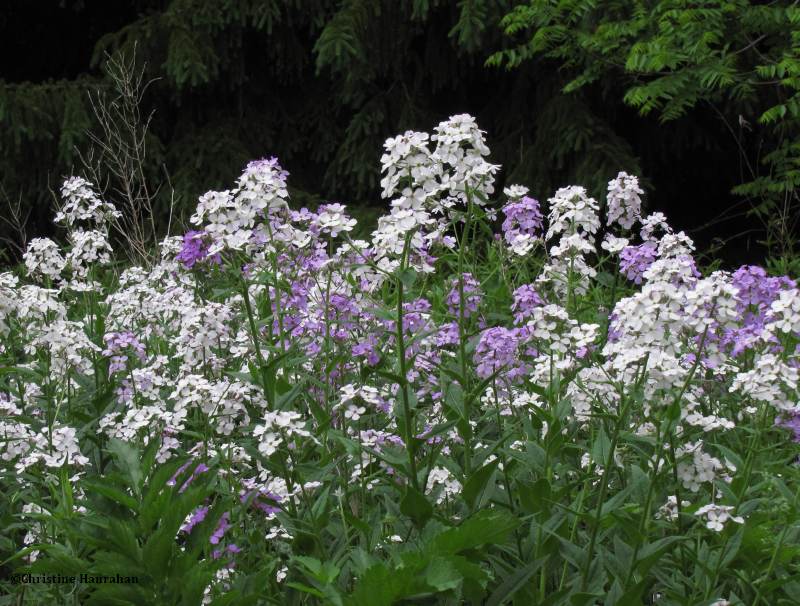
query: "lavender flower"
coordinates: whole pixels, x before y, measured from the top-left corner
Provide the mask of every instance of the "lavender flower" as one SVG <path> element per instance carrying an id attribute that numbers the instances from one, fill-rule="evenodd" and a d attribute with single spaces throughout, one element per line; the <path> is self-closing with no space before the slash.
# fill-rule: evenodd
<path id="1" fill-rule="evenodd" d="M 209 468 L 205 464 L 201 463 L 193 470 L 191 475 L 184 483 L 179 490 L 179 493 L 183 493 L 200 473 L 206 472 Z"/>
<path id="2" fill-rule="evenodd" d="M 524 195 L 520 200 L 510 202 L 504 206 L 502 210 L 506 217 L 502 225 L 505 241 L 516 255 L 525 255 L 530 251 L 536 240 L 540 238 L 543 222 L 543 218 L 538 200 Z"/>
<path id="3" fill-rule="evenodd" d="M 776 420 L 776 425 L 792 431 L 792 438 L 793 442 L 800 443 L 800 413 L 793 413 L 788 418 Z"/>
<path id="4" fill-rule="evenodd" d="M 518 325 L 524 323 L 525 320 L 529 318 L 536 307 L 542 306 L 546 303 L 531 284 L 521 286 L 514 291 L 512 309 L 514 313 L 514 322 Z"/>
<path id="5" fill-rule="evenodd" d="M 207 471 L 210 469 L 204 464 L 200 463 L 192 472 L 188 479 L 184 482 L 179 490 L 179 493 L 183 493 L 199 474 Z M 167 482 L 167 486 L 176 486 L 177 478 L 193 463 L 193 459 L 191 459 L 180 467 Z"/>
<path id="6" fill-rule="evenodd" d="M 657 249 L 654 243 L 647 242 L 637 246 L 627 246 L 620 252 L 620 271 L 625 275 L 627 279 L 631 280 L 636 284 L 641 284 L 643 275 L 650 266 L 657 258 Z"/>
<path id="7" fill-rule="evenodd" d="M 463 294 L 465 303 L 463 313 L 464 317 L 468 318 L 477 312 L 480 303 L 482 298 L 480 292 L 480 286 L 476 279 L 469 273 L 463 273 Z M 448 307 L 448 311 L 455 316 L 459 315 L 460 302 L 459 301 L 459 282 L 458 278 L 454 278 L 451 283 L 451 289 L 448 294 L 445 301 Z"/>
<path id="8" fill-rule="evenodd" d="M 207 234 L 203 231 L 199 231 L 193 230 L 186 233 L 183 237 L 183 243 L 181 251 L 176 256 L 176 260 L 182 263 L 185 269 L 192 269 L 196 263 L 209 259 L 209 245 L 205 243 L 204 238 Z M 218 253 L 211 256 L 210 260 L 218 265 L 221 264 L 221 258 Z"/>
<path id="9" fill-rule="evenodd" d="M 133 348 L 135 354 L 141 362 L 145 360 L 145 349 L 143 345 L 132 332 L 119 333 L 115 332 L 110 332 L 103 337 L 106 344 L 106 349 L 102 351 L 102 356 L 111 357 L 111 362 L 109 368 L 109 373 L 113 375 L 115 373 L 125 369 L 128 358 L 123 352 L 127 347 Z"/>
<path id="10" fill-rule="evenodd" d="M 519 350 L 521 342 L 521 329 L 509 329 L 502 327 L 494 327 L 484 330 L 481 334 L 475 353 L 476 372 L 481 379 L 488 378 L 494 373 L 504 368 L 507 369 L 505 377 L 510 381 L 514 381 L 523 375 L 525 371 L 524 366 L 519 359 Z"/>
<path id="11" fill-rule="evenodd" d="M 231 524 L 229 522 L 230 515 L 228 511 L 222 514 L 222 515 L 218 523 L 209 540 L 212 545 L 217 545 L 221 540 L 227 531 L 227 530 L 231 528 Z"/>
<path id="12" fill-rule="evenodd" d="M 187 534 L 191 532 L 193 528 L 204 520 L 209 510 L 209 506 L 200 506 L 191 513 L 186 523 L 181 527 L 181 531 Z"/>

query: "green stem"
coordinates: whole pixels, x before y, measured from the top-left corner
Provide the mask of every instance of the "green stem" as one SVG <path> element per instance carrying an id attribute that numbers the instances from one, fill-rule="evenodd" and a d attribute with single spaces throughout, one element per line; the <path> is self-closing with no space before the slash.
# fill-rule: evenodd
<path id="1" fill-rule="evenodd" d="M 249 295 L 249 290 L 246 280 L 242 281 L 242 291 L 244 303 L 251 335 L 256 353 L 262 385 L 267 402 L 268 410 L 271 406 L 271 395 L 268 388 L 268 384 L 265 372 L 266 364 L 261 349 Z"/>

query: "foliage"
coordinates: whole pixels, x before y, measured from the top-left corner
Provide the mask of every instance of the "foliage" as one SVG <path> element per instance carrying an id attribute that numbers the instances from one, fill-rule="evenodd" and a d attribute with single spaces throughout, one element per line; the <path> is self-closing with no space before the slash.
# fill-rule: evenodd
<path id="1" fill-rule="evenodd" d="M 293 211 L 289 206 L 288 175 L 275 158 L 250 162 L 231 189 L 201 195 L 185 236 L 163 238 L 152 266 L 116 266 L 107 232 L 120 212 L 80 177 L 66 180 L 56 221 L 67 233 L 63 245 L 42 237 L 30 241 L 23 270 L 0 272 L 0 563 L 1 603 L 118 604 L 399 604 L 404 603 L 749 605 L 798 603 L 800 549 L 798 359 L 800 296 L 796 282 L 754 267 L 699 273 L 689 236 L 673 230 L 661 213 L 644 213 L 639 179 L 622 172 L 609 181 L 603 206 L 581 186 L 560 187 L 543 207 L 519 184 L 494 193 L 496 166 L 472 116 L 456 114 L 429 133 L 411 131 L 385 141 L 380 185 L 391 206 L 365 240 L 354 240 L 355 222 L 340 203 Z M 14 585 L 15 574 L 136 576 L 132 583 L 51 582 Z"/>
<path id="2" fill-rule="evenodd" d="M 611 79 L 624 85 L 624 102 L 645 115 L 656 112 L 663 123 L 674 121 L 701 106 L 710 105 L 725 123 L 742 153 L 747 171 L 733 191 L 753 199 L 751 211 L 763 218 L 785 220 L 797 213 L 797 187 L 800 183 L 800 149 L 796 142 L 800 129 L 800 9 L 792 2 L 709 1 L 700 3 L 668 0 L 655 2 L 618 1 L 614 2 L 532 0 L 516 6 L 501 20 L 507 34 L 522 42 L 491 56 L 487 63 L 512 68 L 537 57 L 553 59 L 570 74 L 563 91 L 574 92 L 600 80 Z M 796 234 L 796 224 L 787 231 L 774 221 L 772 233 L 780 238 L 778 251 L 790 255 Z"/>
<path id="3" fill-rule="evenodd" d="M 177 221 L 183 217 L 196 193 L 233 178 L 250 158 L 278 155 L 292 171 L 294 199 L 313 206 L 321 197 L 375 204 L 379 175 L 373 160 L 385 139 L 396 130 L 420 128 L 454 109 L 476 113 L 491 130 L 494 153 L 508 168 L 507 179 L 530 182 L 541 196 L 567 180 L 585 182 L 592 191 L 603 191 L 604 176 L 620 168 L 641 173 L 641 164 L 631 142 L 618 132 L 616 111 L 583 96 L 566 97 L 559 92 L 561 76 L 547 67 L 510 74 L 482 68 L 487 54 L 503 42 L 496 24 L 512 5 L 508 0 L 420 1 L 247 0 L 138 1 L 136 15 L 124 27 L 101 36 L 81 78 L 35 83 L 0 82 L 0 181 L 13 199 L 20 195 L 34 210 L 33 231 L 46 233 L 53 187 L 63 175 L 76 173 L 81 164 L 75 148 L 85 154 L 92 145 L 86 131 L 97 131 L 87 93 L 115 95 L 114 83 L 103 68 L 109 57 L 135 58 L 146 82 L 154 79 L 143 98 L 142 116 L 154 111 L 146 170 L 154 185 L 170 175 L 156 204 L 158 224 L 164 229 L 173 191 Z M 96 179 L 105 192 L 105 179 Z"/>

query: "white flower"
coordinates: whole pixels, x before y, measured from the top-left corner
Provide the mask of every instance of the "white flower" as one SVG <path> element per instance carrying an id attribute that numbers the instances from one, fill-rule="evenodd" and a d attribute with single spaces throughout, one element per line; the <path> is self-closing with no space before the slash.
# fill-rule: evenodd
<path id="1" fill-rule="evenodd" d="M 515 201 L 520 199 L 529 193 L 529 188 L 521 185 L 514 184 L 504 188 L 503 192 L 510 201 Z"/>
<path id="2" fill-rule="evenodd" d="M 358 421 L 366 412 L 366 408 L 362 406 L 358 406 L 351 404 L 347 406 L 344 414 L 345 418 L 354 421 Z"/>
<path id="3" fill-rule="evenodd" d="M 310 432 L 305 429 L 305 423 L 299 413 L 292 411 L 267 411 L 264 417 L 265 424 L 256 426 L 253 431 L 253 435 L 259 439 L 258 449 L 265 456 L 269 456 L 275 453 L 282 444 L 295 436 L 310 437 Z"/>
<path id="4" fill-rule="evenodd" d="M 598 203 L 592 198 L 588 197 L 585 188 L 578 186 L 571 186 L 558 189 L 553 197 L 548 200 L 550 206 L 548 230 L 546 236 L 548 240 L 554 236 L 566 232 L 573 233 L 579 229 L 588 235 L 596 233 L 600 226 L 598 214 Z"/>
<path id="5" fill-rule="evenodd" d="M 276 580 L 279 584 L 280 583 L 285 580 L 288 574 L 288 567 L 284 566 L 277 570 L 276 575 Z"/>
<path id="6" fill-rule="evenodd" d="M 730 481 L 730 477 L 725 475 L 725 471 L 735 471 L 734 467 L 728 462 L 724 463 L 702 450 L 702 441 L 696 442 L 688 442 L 676 449 L 676 458 L 681 459 L 677 466 L 677 474 L 684 487 L 694 492 L 698 491 L 702 483 L 715 481 L 719 476 L 726 481 Z"/>
<path id="7" fill-rule="evenodd" d="M 667 501 L 661 506 L 655 516 L 657 518 L 666 519 L 672 521 L 676 520 L 678 517 L 678 508 L 676 495 L 671 495 L 667 497 Z M 692 504 L 688 501 L 682 500 L 681 503 L 681 509 L 684 509 Z"/>
<path id="8" fill-rule="evenodd" d="M 780 292 L 777 299 L 771 303 L 769 314 L 769 323 L 767 329 L 773 333 L 777 332 L 791 334 L 800 334 L 800 290 L 796 289 L 787 289 Z"/>
<path id="9" fill-rule="evenodd" d="M 451 498 L 461 493 L 462 485 L 452 474 L 448 469 L 441 467 L 434 467 L 429 474 L 426 489 L 426 493 L 433 491 L 437 486 L 441 486 L 442 489 L 436 499 L 437 504 L 443 503 L 446 499 Z"/>
<path id="10" fill-rule="evenodd" d="M 23 257 L 28 275 L 35 276 L 43 276 L 55 280 L 59 279 L 66 263 L 57 244 L 48 238 L 34 238 L 29 243 L 26 251 Z"/>
<path id="11" fill-rule="evenodd" d="M 625 238 L 618 238 L 609 233 L 607 233 L 604 238 L 603 242 L 601 244 L 601 248 L 613 254 L 617 254 L 622 250 L 629 245 L 629 240 Z"/>
<path id="12" fill-rule="evenodd" d="M 726 522 L 730 520 L 736 523 L 741 524 L 745 523 L 743 517 L 730 515 L 735 507 L 729 506 L 717 505 L 712 503 L 699 508 L 694 514 L 699 517 L 706 516 L 706 527 L 711 530 L 718 532 L 722 531 Z"/>
<path id="13" fill-rule="evenodd" d="M 330 234 L 331 237 L 335 237 L 341 232 L 350 232 L 356 224 L 356 220 L 349 218 L 345 213 L 345 206 L 338 204 L 327 204 L 320 207 L 319 212 L 311 224 L 323 234 Z"/>
<path id="14" fill-rule="evenodd" d="M 69 227 L 79 222 L 94 222 L 94 227 L 105 230 L 107 222 L 111 219 L 119 218 L 122 214 L 110 203 L 101 201 L 95 192 L 91 183 L 80 177 L 72 177 L 64 181 L 61 190 L 61 195 L 65 200 L 65 204 L 57 213 L 54 219 L 55 223 L 62 223 Z"/>
<path id="15" fill-rule="evenodd" d="M 110 265 L 112 249 L 104 232 L 96 230 L 80 230 L 69 233 L 72 247 L 66 257 L 66 262 L 77 278 L 87 278 L 91 265 Z"/>
<path id="16" fill-rule="evenodd" d="M 644 193 L 639 186 L 638 178 L 621 171 L 617 177 L 608 183 L 608 220 L 609 224 L 616 222 L 625 229 L 630 229 L 641 216 L 641 195 Z"/>

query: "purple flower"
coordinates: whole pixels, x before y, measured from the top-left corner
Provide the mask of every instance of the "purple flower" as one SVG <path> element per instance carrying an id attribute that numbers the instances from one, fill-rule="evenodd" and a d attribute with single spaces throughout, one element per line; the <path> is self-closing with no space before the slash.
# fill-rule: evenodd
<path id="1" fill-rule="evenodd" d="M 637 246 L 626 246 L 620 253 L 620 271 L 625 275 L 627 279 L 631 280 L 636 284 L 641 284 L 643 274 L 657 258 L 658 254 L 656 245 L 651 242 L 647 242 Z"/>
<path id="2" fill-rule="evenodd" d="M 369 366 L 376 366 L 380 360 L 380 356 L 378 352 L 378 339 L 373 335 L 369 335 L 365 340 L 358 343 L 352 347 L 351 354 L 356 357 L 364 357 Z"/>
<path id="3" fill-rule="evenodd" d="M 190 519 L 181 527 L 181 531 L 185 533 L 190 533 L 195 526 L 200 523 L 204 520 L 209 510 L 209 506 L 201 506 L 196 509 L 191 515 Z"/>
<path id="4" fill-rule="evenodd" d="M 179 493 L 183 493 L 198 475 L 205 472 L 209 469 L 204 463 L 200 463 L 193 471 L 190 477 L 187 479 L 179 490 Z"/>
<path id="5" fill-rule="evenodd" d="M 533 238 L 539 237 L 543 223 L 543 218 L 538 201 L 528 196 L 523 196 L 520 200 L 506 204 L 502 209 L 506 217 L 502 225 L 502 229 L 505 239 L 508 244 L 512 244 L 519 236 L 529 236 Z"/>
<path id="6" fill-rule="evenodd" d="M 508 329 L 504 327 L 493 327 L 483 331 L 475 351 L 474 361 L 477 365 L 476 372 L 481 379 L 486 379 L 496 372 L 506 368 L 505 378 L 513 382 L 522 376 L 526 371 L 525 365 L 519 360 L 519 351 L 521 343 L 521 329 Z"/>
<path id="7" fill-rule="evenodd" d="M 786 419 L 776 420 L 776 424 L 777 426 L 789 429 L 793 432 L 792 438 L 795 443 L 800 443 L 800 413 L 794 413 Z"/>
<path id="8" fill-rule="evenodd" d="M 199 463 L 190 476 L 183 484 L 179 490 L 179 493 L 183 493 L 199 474 L 208 471 L 209 469 L 204 463 Z M 177 478 L 193 463 L 193 459 L 190 459 L 176 471 L 174 475 L 167 481 L 167 486 L 176 486 Z"/>
<path id="9" fill-rule="evenodd" d="M 129 357 L 123 352 L 129 347 L 133 349 L 134 353 L 140 361 L 144 361 L 146 357 L 144 345 L 140 342 L 134 334 L 130 332 L 111 332 L 106 334 L 103 338 L 106 344 L 106 349 L 102 351 L 102 355 L 111 358 L 109 369 L 110 374 L 114 374 L 125 369 Z"/>
<path id="10" fill-rule="evenodd" d="M 513 294 L 514 301 L 512 305 L 512 310 L 514 313 L 514 320 L 515 324 L 522 324 L 531 314 L 535 308 L 544 305 L 545 303 L 533 286 L 534 285 L 523 285 L 516 289 Z"/>
<path id="11" fill-rule="evenodd" d="M 449 345 L 455 345 L 459 343 L 459 328 L 457 322 L 452 322 L 442 325 L 436 335 L 435 341 L 437 346 L 441 347 Z"/>
<path id="12" fill-rule="evenodd" d="M 761 336 L 765 325 L 771 304 L 778 298 L 782 290 L 796 287 L 795 281 L 785 276 L 779 277 L 770 277 L 763 268 L 756 266 L 742 266 L 732 275 L 732 282 L 738 291 L 737 295 L 738 301 L 737 309 L 741 316 L 744 326 L 727 330 L 720 340 L 722 344 L 729 347 L 731 355 L 735 357 L 748 350 L 762 341 Z"/>
<path id="13" fill-rule="evenodd" d="M 242 491 L 239 502 L 244 503 L 254 495 L 251 505 L 259 509 L 268 515 L 281 512 L 281 508 L 277 505 L 282 499 L 281 495 L 274 494 L 263 488 L 256 489 L 258 490 Z"/>
<path id="14" fill-rule="evenodd" d="M 476 279 L 469 273 L 464 273 L 462 278 L 463 284 L 464 307 L 463 312 L 464 317 L 467 318 L 476 313 L 482 298 L 480 290 L 480 286 Z M 459 316 L 460 303 L 459 282 L 458 278 L 452 279 L 451 288 L 445 300 L 449 313 L 455 316 Z"/>
<path id="15" fill-rule="evenodd" d="M 205 232 L 192 230 L 186 233 L 183 237 L 183 243 L 181 251 L 176 256 L 176 260 L 181 262 L 185 269 L 191 269 L 196 263 L 204 261 L 208 258 L 209 245 L 204 240 Z M 221 265 L 221 258 L 218 253 L 210 257 L 211 261 Z"/>
<path id="16" fill-rule="evenodd" d="M 177 477 L 185 471 L 191 464 L 192 460 L 191 459 L 180 467 L 167 482 L 167 486 L 175 486 L 176 484 Z"/>
<path id="17" fill-rule="evenodd" d="M 212 545 L 217 545 L 221 540 L 227 531 L 227 530 L 231 528 L 231 524 L 229 522 L 230 513 L 225 511 L 221 517 L 216 527 L 209 540 Z"/>
<path id="18" fill-rule="evenodd" d="M 738 298 L 740 302 L 739 310 L 746 315 L 746 324 L 763 323 L 763 315 L 777 298 L 782 290 L 796 288 L 796 282 L 786 276 L 778 277 L 770 277 L 763 268 L 756 266 L 741 266 L 732 276 L 733 285 L 738 289 Z"/>

